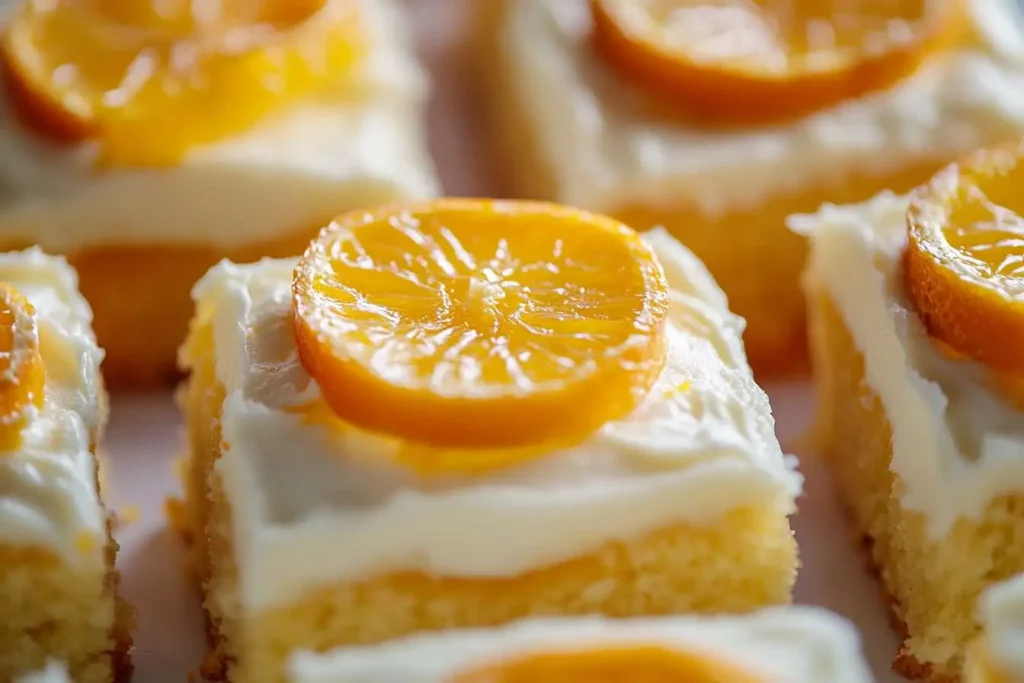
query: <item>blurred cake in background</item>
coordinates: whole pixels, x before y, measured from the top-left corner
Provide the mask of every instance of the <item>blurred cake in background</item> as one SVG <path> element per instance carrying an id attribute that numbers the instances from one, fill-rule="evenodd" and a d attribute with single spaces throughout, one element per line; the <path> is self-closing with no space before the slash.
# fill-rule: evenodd
<path id="1" fill-rule="evenodd" d="M 687 617 L 613 620 L 598 618 L 529 620 L 490 630 L 461 630 L 424 635 L 375 646 L 341 649 L 325 653 L 301 652 L 291 658 L 289 683 L 505 683 L 537 681 L 591 682 L 595 681 L 681 683 L 757 683 L 763 681 L 790 681 L 804 683 L 869 683 L 873 680 L 860 652 L 860 638 L 851 624 L 817 607 L 774 608 L 746 616 Z"/>
<path id="2" fill-rule="evenodd" d="M 437 188 L 420 118 L 429 83 L 414 57 L 403 11 L 395 0 L 327 0 L 170 3 L 92 0 L 10 3 L 0 53 L 5 78 L 0 103 L 0 250 L 36 245 L 67 256 L 80 274 L 82 290 L 94 309 L 97 338 L 108 352 L 103 371 L 112 384 L 149 384 L 170 379 L 175 370 L 175 351 L 185 334 L 191 310 L 189 287 L 213 264 L 224 256 L 238 261 L 298 253 L 322 225 L 338 212 L 408 197 L 433 196 Z"/>
<path id="3" fill-rule="evenodd" d="M 512 195 L 554 200 L 613 215 L 639 230 L 660 224 L 702 258 L 725 291 L 733 311 L 747 320 L 746 347 L 756 373 L 798 368 L 805 358 L 804 312 L 798 281 L 807 250 L 805 241 L 784 227 L 788 214 L 814 211 L 824 202 L 860 202 L 885 189 L 905 192 L 961 153 L 1024 131 L 1024 70 L 1016 4 L 1005 0 L 862 2 L 726 2 L 722 0 L 497 0 L 479 13 L 482 79 L 489 91 L 494 128 Z"/>
<path id="4" fill-rule="evenodd" d="M 386 640 L 425 630 L 490 626 L 532 615 L 604 614 L 618 617 L 683 613 L 741 612 L 789 601 L 799 560 L 789 521 L 802 481 L 778 446 L 767 397 L 755 384 L 739 338 L 740 324 L 704 266 L 668 234 L 657 230 L 642 238 L 615 220 L 556 205 L 482 200 L 438 201 L 346 215 L 323 231 L 301 258 L 215 266 L 195 288 L 196 317 L 182 355 L 191 373 L 182 399 L 189 432 L 186 515 L 216 652 L 231 682 L 282 682 L 291 653 Z"/>
<path id="5" fill-rule="evenodd" d="M 960 680 L 965 650 L 979 632 L 976 606 L 979 596 L 994 583 L 1024 571 L 1024 344 L 1024 241 L 1024 142 L 981 152 L 947 168 L 906 197 L 887 193 L 861 204 L 823 207 L 816 215 L 792 217 L 792 225 L 810 238 L 811 254 L 805 279 L 811 323 L 812 354 L 819 401 L 818 436 L 832 463 L 858 532 L 866 538 L 904 639 L 896 664 L 904 675 L 936 682 Z"/>
<path id="6" fill-rule="evenodd" d="M 115 567 L 116 544 L 110 535 L 108 514 L 100 495 L 96 451 L 105 427 L 107 403 L 98 368 L 103 355 L 90 328 L 90 309 L 77 290 L 75 273 L 64 260 L 34 250 L 0 255 L 0 522 L 0 681 L 12 681 L 42 670 L 56 676 L 60 666 L 46 667 L 51 658 L 65 663 L 75 683 L 112 683 L 130 678 L 132 611 L 118 598 L 118 577 Z"/>

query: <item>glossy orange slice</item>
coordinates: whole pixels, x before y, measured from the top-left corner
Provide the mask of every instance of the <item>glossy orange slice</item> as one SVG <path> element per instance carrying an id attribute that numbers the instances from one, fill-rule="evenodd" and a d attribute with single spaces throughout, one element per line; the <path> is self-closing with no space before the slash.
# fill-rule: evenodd
<path id="1" fill-rule="evenodd" d="M 246 129 L 280 108 L 338 82 L 361 52 L 361 33 L 354 0 L 287 0 L 159 3 L 178 11 L 160 15 L 154 0 L 29 0 L 16 11 L 5 29 L 0 54 L 12 97 L 24 120 L 41 134 L 62 141 L 98 140 L 101 148 L 101 162 L 110 165 L 164 165 L 176 163 L 191 148 Z"/>
<path id="2" fill-rule="evenodd" d="M 601 54 L 630 80 L 672 99 L 696 115 L 713 120 L 757 123 L 798 117 L 863 94 L 888 87 L 911 73 L 956 25 L 952 3 L 930 0 L 590 0 L 594 22 L 594 41 Z"/>
<path id="3" fill-rule="evenodd" d="M 21 445 L 23 428 L 34 412 L 43 408 L 45 375 L 39 348 L 39 335 L 34 308 L 17 289 L 6 283 L 0 283 L 0 455 L 16 451 Z"/>
<path id="4" fill-rule="evenodd" d="M 763 679 L 728 663 L 697 653 L 682 652 L 655 646 L 636 646 L 578 651 L 540 653 L 483 666 L 451 677 L 448 683 L 763 683 Z"/>
<path id="5" fill-rule="evenodd" d="M 1006 373 L 1024 374 L 1024 219 L 1020 216 L 1024 207 L 1024 167 L 1021 163 L 1024 143 L 980 152 L 963 163 L 950 165 L 911 195 L 908 217 L 908 246 L 904 261 L 905 289 L 930 335 L 957 352 Z"/>
<path id="6" fill-rule="evenodd" d="M 584 438 L 604 423 L 630 413 L 646 395 L 663 366 L 668 297 L 665 276 L 652 251 L 633 231 L 612 219 L 545 203 L 445 199 L 421 204 L 346 214 L 324 230 L 308 249 L 296 269 L 293 289 L 296 333 L 300 358 L 336 415 L 348 423 L 413 442 L 443 447 L 493 449 Z M 514 449 L 477 458 L 478 469 L 500 466 L 494 459 L 523 457 Z"/>

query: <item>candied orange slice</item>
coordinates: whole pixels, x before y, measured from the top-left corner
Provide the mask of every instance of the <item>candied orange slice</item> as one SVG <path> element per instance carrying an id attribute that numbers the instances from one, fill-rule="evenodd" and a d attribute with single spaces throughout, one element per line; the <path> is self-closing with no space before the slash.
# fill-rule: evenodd
<path id="1" fill-rule="evenodd" d="M 869 92 L 886 88 L 914 71 L 930 51 L 956 26 L 951 1 L 915 0 L 590 0 L 594 22 L 594 41 L 599 52 L 629 79 L 677 101 L 695 114 L 709 119 L 752 123 L 794 118 Z"/>
<path id="2" fill-rule="evenodd" d="M 300 358 L 335 414 L 348 423 L 413 442 L 452 448 L 499 448 L 581 439 L 606 422 L 629 414 L 646 395 L 663 366 L 668 298 L 665 276 L 651 249 L 629 228 L 609 218 L 545 203 L 444 199 L 422 204 L 347 214 L 325 229 L 306 251 L 295 271 L 293 290 L 297 342 Z M 524 457 L 513 448 L 501 454 L 496 449 L 480 467 L 501 467 L 495 460 Z"/>
<path id="3" fill-rule="evenodd" d="M 697 653 L 683 652 L 655 646 L 635 646 L 579 651 L 556 652 L 532 654 L 487 665 L 458 674 L 450 678 L 449 683 L 763 683 L 763 679 L 728 663 Z"/>
<path id="4" fill-rule="evenodd" d="M 126 0 L 28 0 L 12 16 L 0 44 L 0 55 L 12 97 L 24 120 L 42 134 L 67 143 L 95 138 L 101 146 L 101 164 L 129 166 L 166 165 L 177 162 L 191 148 L 249 128 L 277 109 L 339 81 L 361 52 L 360 27 L 354 0 L 286 0 L 203 2 L 169 2 Z"/>
<path id="5" fill-rule="evenodd" d="M 0 454 L 16 450 L 21 445 L 22 431 L 32 412 L 43 408 L 44 392 L 44 368 L 39 349 L 39 337 L 35 309 L 15 287 L 5 283 L 0 283 Z"/>
<path id="6" fill-rule="evenodd" d="M 955 351 L 1005 373 L 1024 375 L 1024 220 L 1020 215 L 1024 205 L 1024 167 L 1021 163 L 1024 143 L 977 153 L 963 163 L 949 166 L 911 194 L 908 216 L 908 246 L 904 259 L 905 290 L 930 335 Z"/>

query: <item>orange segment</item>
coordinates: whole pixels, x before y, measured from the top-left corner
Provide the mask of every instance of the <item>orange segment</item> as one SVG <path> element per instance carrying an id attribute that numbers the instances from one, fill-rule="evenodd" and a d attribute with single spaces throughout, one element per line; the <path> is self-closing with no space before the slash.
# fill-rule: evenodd
<path id="1" fill-rule="evenodd" d="M 591 0 L 595 45 L 608 62 L 630 79 L 656 93 L 667 95 L 698 115 L 709 119 L 752 123 L 794 118 L 863 94 L 888 87 L 914 71 L 924 58 L 955 25 L 952 2 L 921 0 Z"/>
<path id="2" fill-rule="evenodd" d="M 2 41 L 0 55 L 13 100 L 26 121 L 42 134 L 64 142 L 95 139 L 101 144 L 102 162 L 112 165 L 163 165 L 175 163 L 192 147 L 247 129 L 279 108 L 337 82 L 361 52 L 360 28 L 354 0 L 288 0 L 158 3 L 133 0 L 31 0 L 23 4 L 9 22 Z M 167 4 L 172 12 L 159 13 Z"/>
<path id="3" fill-rule="evenodd" d="M 7 283 L 0 283 L 0 455 L 14 451 L 20 447 L 23 429 L 32 412 L 43 408 L 44 394 L 44 368 L 39 349 L 39 338 L 35 310 L 17 289 Z"/>
<path id="4" fill-rule="evenodd" d="M 644 399 L 663 366 L 668 295 L 664 273 L 651 251 L 634 231 L 611 219 L 560 206 L 541 203 L 445 199 L 423 204 L 348 214 L 326 228 L 305 253 L 297 267 L 293 286 L 296 334 L 300 358 L 336 415 L 349 423 L 413 442 L 451 448 L 503 448 L 584 438 L 607 421 L 627 415 Z M 476 458 L 480 470 L 506 465 L 524 456 L 515 449 Z"/>
<path id="5" fill-rule="evenodd" d="M 451 677 L 448 683 L 764 683 L 763 679 L 730 664 L 697 653 L 683 652 L 655 646 L 636 646 L 568 652 L 540 653 L 483 666 Z"/>
<path id="6" fill-rule="evenodd" d="M 908 246 L 904 260 L 905 288 L 929 334 L 956 351 L 1005 373 L 1024 374 L 1024 263 L 1024 221 L 1020 214 L 1024 207 L 1024 167 L 1021 163 L 1024 144 L 980 152 L 963 163 L 949 166 L 912 194 L 908 214 Z"/>

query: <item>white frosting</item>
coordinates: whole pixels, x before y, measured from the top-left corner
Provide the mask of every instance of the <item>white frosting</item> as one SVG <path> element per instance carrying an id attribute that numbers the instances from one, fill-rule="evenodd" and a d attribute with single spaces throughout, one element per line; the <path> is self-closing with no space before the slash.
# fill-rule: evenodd
<path id="1" fill-rule="evenodd" d="M 426 77 L 412 53 L 411 34 L 396 0 L 375 0 L 366 3 L 374 48 L 356 72 L 356 85 L 349 84 L 317 101 L 294 106 L 241 135 L 192 150 L 180 164 L 170 168 L 97 170 L 93 163 L 97 150 L 93 143 L 70 147 L 53 144 L 26 131 L 0 96 L 0 238 L 39 244 L 51 251 L 67 251 L 105 244 L 209 244 L 223 246 L 258 243 L 299 230 L 313 230 L 345 210 L 407 197 L 428 197 L 438 193 L 433 168 L 427 155 L 422 112 L 428 88 Z"/>
<path id="2" fill-rule="evenodd" d="M 66 665 L 55 660 L 50 660 L 44 669 L 24 675 L 16 679 L 15 683 L 72 683 Z"/>
<path id="3" fill-rule="evenodd" d="M 983 595 L 980 603 L 982 622 L 987 627 L 988 651 L 993 665 L 1008 679 L 1005 683 L 1024 683 L 1024 574 L 991 588 Z"/>
<path id="4" fill-rule="evenodd" d="M 963 46 L 934 56 L 914 75 L 891 89 L 853 100 L 790 123 L 729 131 L 713 131 L 683 122 L 682 116 L 653 113 L 657 108 L 648 94 L 620 78 L 594 51 L 589 43 L 591 23 L 586 0 L 525 0 L 508 3 L 510 15 L 500 38 L 511 68 L 512 85 L 539 140 L 543 160 L 552 168 L 558 187 L 557 201 L 605 211 L 629 201 L 694 205 L 710 215 L 756 205 L 773 196 L 802 189 L 809 184 L 838 183 L 853 173 L 883 174 L 917 162 L 946 159 L 989 143 L 1024 133 L 1024 35 L 1018 20 L 1020 12 L 1014 0 L 968 0 L 970 23 Z"/>
<path id="5" fill-rule="evenodd" d="M 35 307 L 39 323 L 40 350 L 45 370 L 45 401 L 42 410 L 33 413 L 24 429 L 21 449 L 17 452 L 0 454 L 0 544 L 40 546 L 54 550 L 69 560 L 102 561 L 105 535 L 105 515 L 96 485 L 96 464 L 91 445 L 102 429 L 103 410 L 100 400 L 99 365 L 103 357 L 91 332 L 91 311 L 77 289 L 77 276 L 63 259 L 46 256 L 36 248 L 25 252 L 0 254 L 0 282 L 12 283 Z"/>
<path id="6" fill-rule="evenodd" d="M 817 215 L 791 217 L 791 227 L 811 236 L 811 254 L 807 277 L 810 287 L 821 287 L 834 299 L 847 328 L 864 359 L 866 381 L 880 399 L 892 428 L 892 470 L 901 477 L 901 505 L 925 515 L 931 534 L 941 537 L 959 517 L 978 519 L 989 502 L 1000 495 L 1024 492 L 1024 418 L 995 391 L 989 370 L 972 361 L 954 361 L 937 351 L 903 294 L 901 257 L 906 245 L 906 199 L 885 193 L 866 203 L 848 206 L 825 206 Z"/>
<path id="7" fill-rule="evenodd" d="M 754 383 L 741 346 L 741 321 L 728 312 L 725 299 L 700 261 L 661 230 L 648 235 L 673 287 L 666 368 L 646 402 L 628 419 L 607 424 L 583 444 L 480 479 L 421 479 L 389 463 L 402 442 L 340 425 L 311 424 L 283 408 L 320 400 L 318 389 L 298 362 L 291 325 L 290 284 L 294 261 L 266 261 L 246 267 L 223 263 L 212 270 L 194 289 L 200 316 L 212 316 L 217 376 L 227 391 L 221 422 L 224 451 L 217 463 L 232 508 L 243 605 L 253 608 L 288 602 L 316 585 L 397 570 L 420 570 L 444 576 L 479 577 L 512 576 L 589 552 L 614 539 L 630 539 L 674 523 L 712 524 L 731 509 L 750 504 L 773 505 L 781 516 L 790 513 L 802 482 L 780 450 L 766 396 Z"/>
<path id="8" fill-rule="evenodd" d="M 797 681 L 804 683 L 868 683 L 872 678 L 861 654 L 860 639 L 852 625 L 833 614 L 815 607 L 775 608 L 746 616 L 689 617 L 618 620 L 598 618 L 526 620 L 497 629 L 454 631 L 421 635 L 375 646 L 340 649 L 324 654 L 302 651 L 292 656 L 289 663 L 290 683 L 444 683 L 471 669 L 532 654 L 608 646 L 655 645 L 685 652 L 698 652 L 748 670 L 760 680 Z"/>

